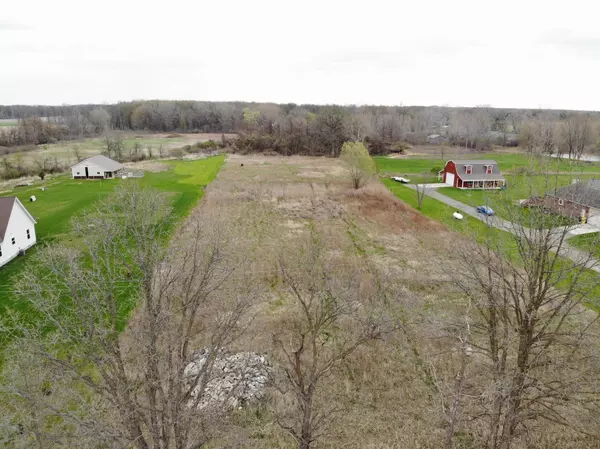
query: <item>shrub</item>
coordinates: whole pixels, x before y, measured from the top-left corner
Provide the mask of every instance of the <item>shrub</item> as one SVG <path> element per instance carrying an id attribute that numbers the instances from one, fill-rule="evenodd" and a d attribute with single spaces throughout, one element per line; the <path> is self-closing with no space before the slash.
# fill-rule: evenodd
<path id="1" fill-rule="evenodd" d="M 178 158 L 180 158 L 184 156 L 184 150 L 181 148 L 175 148 L 170 151 L 171 156 Z"/>
<path id="2" fill-rule="evenodd" d="M 403 141 L 399 141 L 393 143 L 391 148 L 393 152 L 399 153 L 403 153 L 412 149 L 412 146 L 408 143 Z"/>

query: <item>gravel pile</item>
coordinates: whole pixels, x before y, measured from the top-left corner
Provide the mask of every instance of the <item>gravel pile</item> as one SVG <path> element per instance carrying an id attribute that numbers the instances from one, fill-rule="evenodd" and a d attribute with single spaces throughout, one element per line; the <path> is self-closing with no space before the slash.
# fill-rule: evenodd
<path id="1" fill-rule="evenodd" d="M 198 404 L 199 408 L 211 407 L 220 408 L 232 408 L 260 401 L 264 396 L 269 374 L 269 368 L 268 363 L 264 356 L 251 352 L 230 353 L 224 350 L 220 350 L 209 376 L 209 380 L 203 395 Z M 210 351 L 206 349 L 194 352 L 194 359 L 186 368 L 184 374 L 189 379 L 195 379 L 198 374 L 204 375 L 203 369 Z M 191 395 L 196 400 L 201 391 L 201 380 Z"/>

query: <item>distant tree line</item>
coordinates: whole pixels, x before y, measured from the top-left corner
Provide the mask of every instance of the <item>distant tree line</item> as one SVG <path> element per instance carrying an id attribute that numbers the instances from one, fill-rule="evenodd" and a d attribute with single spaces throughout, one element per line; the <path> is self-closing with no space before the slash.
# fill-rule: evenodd
<path id="1" fill-rule="evenodd" d="M 373 155 L 401 151 L 409 145 L 422 144 L 444 144 L 461 146 L 475 150 L 488 150 L 492 145 L 513 146 L 539 146 L 542 139 L 539 133 L 552 133 L 553 137 L 563 136 L 551 146 L 555 150 L 567 148 L 569 153 L 577 154 L 587 149 L 596 148 L 600 129 L 600 113 L 550 110 L 497 109 L 485 106 L 472 108 L 401 106 L 350 106 L 228 102 L 168 101 L 151 100 L 101 105 L 47 106 L 0 106 L 0 119 L 18 119 L 18 126 L 0 128 L 0 146 L 8 147 L 31 144 L 44 144 L 66 139 L 102 134 L 109 130 L 134 130 L 156 132 L 191 132 L 238 133 L 239 137 L 233 149 L 242 152 L 268 151 L 283 154 L 304 154 L 338 156 L 345 141 L 363 141 Z"/>

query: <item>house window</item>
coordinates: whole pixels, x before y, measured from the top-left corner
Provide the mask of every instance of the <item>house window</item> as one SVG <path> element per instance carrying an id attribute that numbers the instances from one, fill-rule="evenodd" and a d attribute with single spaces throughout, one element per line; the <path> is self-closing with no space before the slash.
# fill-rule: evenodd
<path id="1" fill-rule="evenodd" d="M 491 165 L 487 165 L 485 166 L 486 170 L 486 174 L 492 174 L 493 168 L 493 166 Z"/>
<path id="2" fill-rule="evenodd" d="M 16 242 L 15 237 L 12 237 L 11 241 L 13 246 L 14 244 L 15 246 Z"/>
<path id="3" fill-rule="evenodd" d="M 28 239 L 30 239 L 30 230 L 28 229 L 26 230 L 27 238 Z"/>
<path id="4" fill-rule="evenodd" d="M 77 175 L 81 174 L 79 173 L 81 172 L 77 172 Z"/>
<path id="5" fill-rule="evenodd" d="M 558 200 L 558 205 L 560 206 L 564 206 L 564 199 L 560 198 Z"/>
<path id="6" fill-rule="evenodd" d="M 472 165 L 465 165 L 465 173 L 468 174 L 472 174 Z"/>
<path id="7" fill-rule="evenodd" d="M 97 172 L 98 175 L 100 175 L 100 172 Z"/>

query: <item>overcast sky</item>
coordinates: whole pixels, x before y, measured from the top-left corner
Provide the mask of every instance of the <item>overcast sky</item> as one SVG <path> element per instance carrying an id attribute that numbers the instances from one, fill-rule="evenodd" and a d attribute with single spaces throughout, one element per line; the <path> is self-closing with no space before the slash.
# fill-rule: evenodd
<path id="1" fill-rule="evenodd" d="M 0 104 L 31 104 L 98 103 L 140 99 L 232 100 L 311 103 L 435 105 L 583 109 L 600 110 L 600 33 L 598 0 L 505 0 L 498 2 L 482 0 L 386 0 L 306 0 L 291 2 L 283 0 L 174 0 L 155 2 L 147 0 L 106 0 L 91 3 L 79 0 L 0 1 Z"/>

